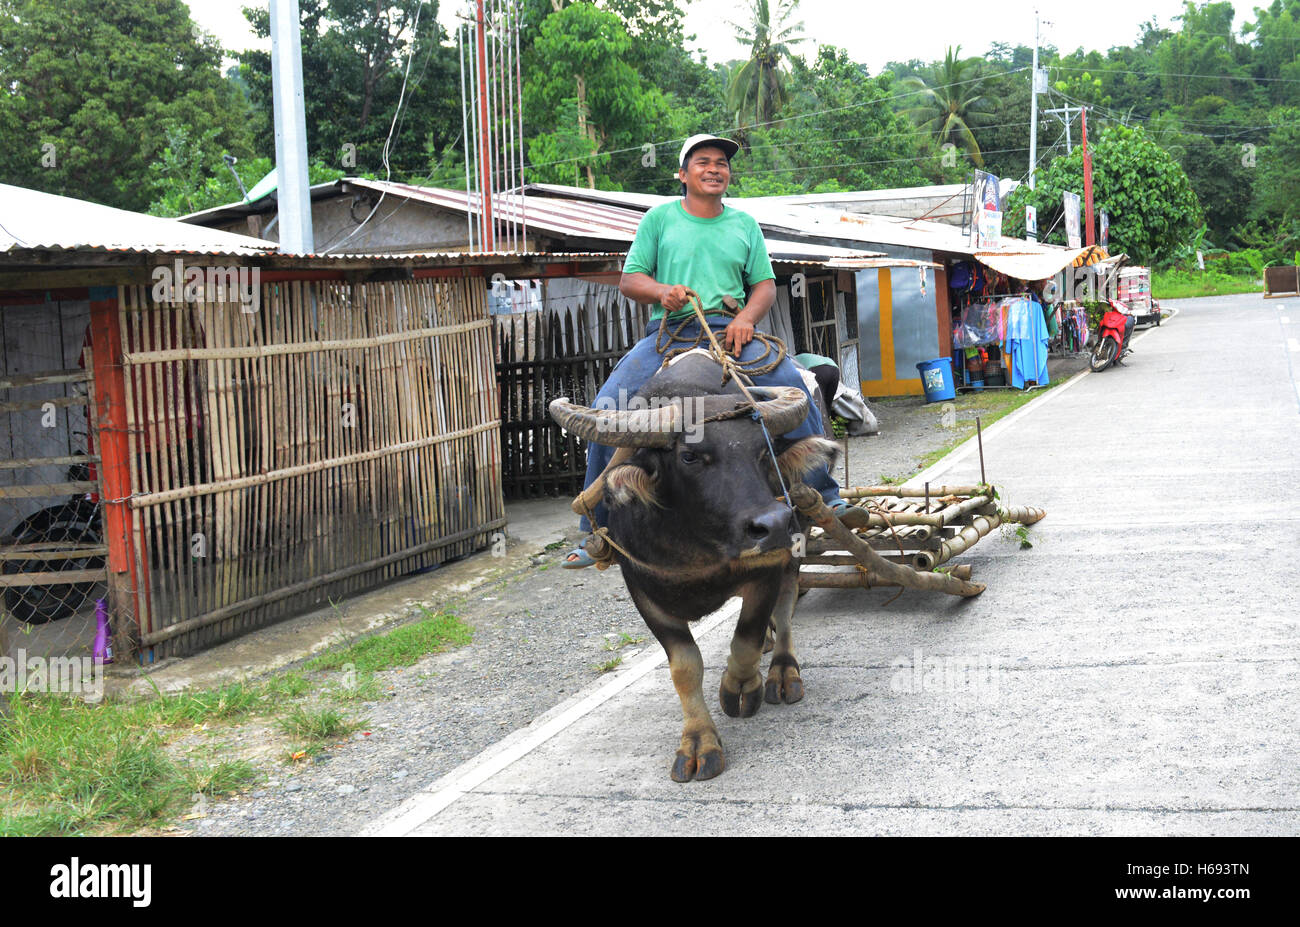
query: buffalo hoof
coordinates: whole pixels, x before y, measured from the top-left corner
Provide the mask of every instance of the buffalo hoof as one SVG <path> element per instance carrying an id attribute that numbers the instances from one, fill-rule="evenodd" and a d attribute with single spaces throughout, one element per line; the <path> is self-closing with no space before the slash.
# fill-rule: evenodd
<path id="1" fill-rule="evenodd" d="M 719 700 L 724 713 L 731 717 L 737 717 L 746 718 L 751 717 L 757 713 L 762 704 L 762 688 L 758 681 L 757 673 L 746 686 L 753 686 L 738 692 L 729 690 L 725 676 L 719 690 Z"/>
<path id="2" fill-rule="evenodd" d="M 725 768 L 725 761 L 721 745 L 715 736 L 707 737 L 684 738 L 682 747 L 678 750 L 670 775 L 675 782 L 701 781 L 711 779 L 723 772 Z"/>
<path id="3" fill-rule="evenodd" d="M 805 697 L 797 663 L 790 663 L 775 663 L 770 667 L 764 690 L 764 700 L 771 704 L 781 703 L 793 704 Z"/>

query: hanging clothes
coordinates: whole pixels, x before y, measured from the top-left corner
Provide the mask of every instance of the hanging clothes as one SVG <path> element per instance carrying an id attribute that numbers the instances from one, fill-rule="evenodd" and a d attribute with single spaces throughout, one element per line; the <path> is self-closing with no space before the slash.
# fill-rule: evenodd
<path id="1" fill-rule="evenodd" d="M 1027 380 L 1035 381 L 1039 386 L 1050 383 L 1047 365 L 1049 337 L 1044 315 L 1037 303 L 1025 298 L 1010 301 L 1005 344 L 1003 352 L 1008 361 L 1006 365 L 1010 384 L 1014 388 L 1023 389 Z"/>

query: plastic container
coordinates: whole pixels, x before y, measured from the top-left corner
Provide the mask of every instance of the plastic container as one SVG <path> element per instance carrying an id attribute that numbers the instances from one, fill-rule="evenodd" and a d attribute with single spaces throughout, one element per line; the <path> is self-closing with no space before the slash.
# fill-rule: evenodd
<path id="1" fill-rule="evenodd" d="M 953 373 L 952 359 L 945 357 L 916 364 L 919 373 L 927 402 L 936 402 L 954 399 L 956 394 Z"/>

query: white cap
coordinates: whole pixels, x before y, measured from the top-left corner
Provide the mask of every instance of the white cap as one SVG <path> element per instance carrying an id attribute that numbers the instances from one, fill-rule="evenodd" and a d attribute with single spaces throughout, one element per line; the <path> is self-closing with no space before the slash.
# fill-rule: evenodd
<path id="1" fill-rule="evenodd" d="M 729 161 L 741 147 L 735 141 L 708 134 L 699 134 L 691 137 L 686 140 L 681 149 L 679 159 L 679 166 L 683 166 L 689 153 L 695 148 L 707 143 L 712 144 L 723 150 Z"/>

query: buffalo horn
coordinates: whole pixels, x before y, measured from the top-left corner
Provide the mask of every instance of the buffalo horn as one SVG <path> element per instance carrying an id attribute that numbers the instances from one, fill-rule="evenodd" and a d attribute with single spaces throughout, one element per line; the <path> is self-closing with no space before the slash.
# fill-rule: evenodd
<path id="1" fill-rule="evenodd" d="M 683 418 L 680 405 L 675 403 L 649 409 L 635 410 L 600 410 L 574 404 L 565 397 L 551 401 L 549 408 L 552 418 L 569 432 L 589 441 L 611 447 L 672 447 L 677 434 L 683 431 Z"/>
<path id="2" fill-rule="evenodd" d="M 769 430 L 775 434 L 784 434 L 799 426 L 808 415 L 808 396 L 798 387 L 751 387 L 750 392 L 758 401 L 758 409 Z"/>

